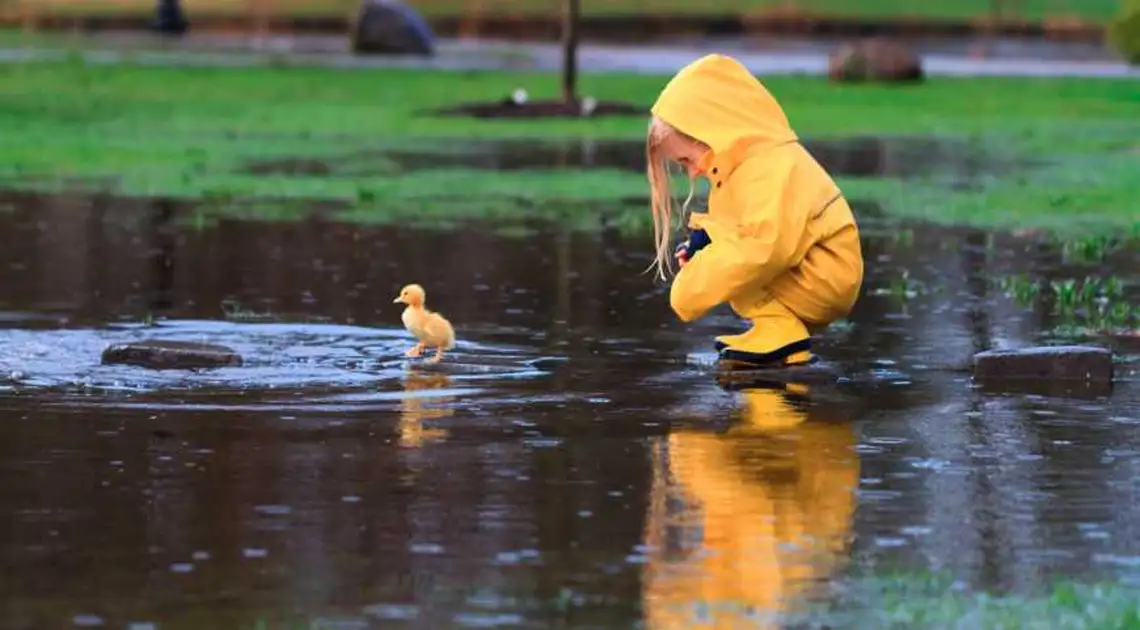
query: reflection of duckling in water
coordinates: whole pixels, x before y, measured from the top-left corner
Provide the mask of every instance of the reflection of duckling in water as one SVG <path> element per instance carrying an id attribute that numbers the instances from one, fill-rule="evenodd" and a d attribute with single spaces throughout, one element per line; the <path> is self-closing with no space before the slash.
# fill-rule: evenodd
<path id="1" fill-rule="evenodd" d="M 649 629 L 776 627 L 775 616 L 792 606 L 794 598 L 809 594 L 814 582 L 827 579 L 845 552 L 854 511 L 859 472 L 855 433 L 850 424 L 808 417 L 808 412 L 793 407 L 782 392 L 767 389 L 743 390 L 742 422 L 722 435 L 690 430 L 676 432 L 655 445 L 654 479 L 646 528 L 646 544 L 651 550 L 643 582 L 644 614 Z"/>
<path id="2" fill-rule="evenodd" d="M 421 447 L 425 441 L 441 439 L 447 436 L 448 432 L 442 429 L 427 429 L 421 424 L 425 420 L 452 416 L 455 410 L 446 408 L 425 408 L 423 404 L 425 396 L 409 395 L 403 398 L 401 405 L 401 417 L 398 429 L 400 447 Z M 450 378 L 445 374 L 409 371 L 403 381 L 405 394 L 427 389 L 438 389 L 450 386 Z"/>
<path id="3" fill-rule="evenodd" d="M 404 356 L 419 357 L 427 347 L 436 348 L 436 355 L 428 362 L 433 363 L 439 362 L 445 350 L 451 350 L 455 345 L 455 332 L 449 321 L 439 314 L 425 308 L 426 294 L 423 288 L 417 284 L 410 284 L 403 287 L 399 295 L 393 302 L 408 304 L 401 316 L 404 327 L 418 339 L 418 343 L 406 352 Z"/>

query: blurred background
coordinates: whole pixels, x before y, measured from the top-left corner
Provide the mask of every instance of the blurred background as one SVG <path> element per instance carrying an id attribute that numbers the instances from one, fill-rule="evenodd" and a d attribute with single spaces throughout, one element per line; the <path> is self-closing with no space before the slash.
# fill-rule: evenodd
<path id="1" fill-rule="evenodd" d="M 651 34 L 668 35 L 701 34 L 746 35 L 762 32 L 852 33 L 892 30 L 916 34 L 960 34 L 994 32 L 1035 34 L 1053 38 L 1094 38 L 1121 12 L 1120 0 L 935 0 L 919 3 L 895 0 L 708 0 L 700 3 L 681 0 L 579 0 L 583 32 L 632 41 Z M 200 28 L 216 27 L 254 32 L 344 32 L 362 7 L 358 0 L 77 0 L 2 0 L 0 13 L 6 23 L 28 28 L 55 26 L 80 29 L 112 26 L 127 27 L 145 23 L 162 10 L 184 10 Z M 557 26 L 568 9 L 564 0 L 406 0 L 406 6 L 426 19 L 437 33 L 445 36 L 492 37 L 507 35 L 542 39 L 558 33 Z"/>

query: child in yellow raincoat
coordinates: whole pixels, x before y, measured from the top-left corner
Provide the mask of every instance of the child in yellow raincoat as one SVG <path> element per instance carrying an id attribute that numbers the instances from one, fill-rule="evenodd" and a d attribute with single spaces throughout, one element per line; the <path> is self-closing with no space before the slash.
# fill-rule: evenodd
<path id="1" fill-rule="evenodd" d="M 655 231 L 657 273 L 664 279 L 669 262 L 669 237 L 672 208 L 668 163 L 680 164 L 692 179 L 704 175 L 711 183 L 707 212 L 690 216 L 691 246 L 675 253 L 682 267 L 671 285 L 670 305 L 684 323 L 696 320 L 726 301 L 739 316 L 752 321 L 752 327 L 741 334 L 716 337 L 716 346 L 722 358 L 760 365 L 803 364 L 811 361 L 810 333 L 850 313 L 862 286 L 863 264 L 859 235 L 852 211 L 835 182 L 801 144 L 777 101 L 743 65 L 728 56 L 713 54 L 698 59 L 681 70 L 664 88 L 653 107 L 647 138 L 647 167 Z"/>

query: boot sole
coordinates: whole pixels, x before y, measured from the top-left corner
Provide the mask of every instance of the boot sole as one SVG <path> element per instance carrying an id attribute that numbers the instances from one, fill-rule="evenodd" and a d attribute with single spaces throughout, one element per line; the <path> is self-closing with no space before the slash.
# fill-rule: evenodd
<path id="1" fill-rule="evenodd" d="M 818 358 L 813 355 L 809 362 L 792 364 L 786 362 L 787 358 L 797 353 L 811 351 L 811 339 L 809 338 L 788 345 L 769 353 L 754 353 L 730 349 L 722 342 L 716 342 L 715 347 L 721 359 L 741 364 L 752 369 L 777 368 L 800 366 L 813 364 Z"/>

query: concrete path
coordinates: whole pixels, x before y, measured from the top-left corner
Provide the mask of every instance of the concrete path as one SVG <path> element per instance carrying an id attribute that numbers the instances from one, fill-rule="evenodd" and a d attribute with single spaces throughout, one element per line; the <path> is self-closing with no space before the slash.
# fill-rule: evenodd
<path id="1" fill-rule="evenodd" d="M 114 63 L 128 61 L 145 64 L 245 66 L 254 65 L 318 66 L 349 69 L 356 68 L 401 67 L 459 70 L 505 69 L 541 71 L 556 71 L 562 63 L 558 44 L 447 39 L 440 41 L 435 58 L 355 56 L 349 53 L 347 37 L 309 36 L 255 38 L 205 34 L 192 36 L 178 42 L 166 42 L 144 33 L 102 34 L 86 39 L 79 54 L 91 63 Z M 578 52 L 581 72 L 625 71 L 649 74 L 670 74 L 688 62 L 708 52 L 723 52 L 737 57 L 758 75 L 826 74 L 827 48 L 819 45 L 775 46 L 763 50 L 737 42 L 698 41 L 664 45 L 622 46 L 584 43 Z M 1140 78 L 1140 69 L 1112 59 L 1086 57 L 1072 60 L 1006 56 L 979 58 L 945 52 L 920 51 L 930 76 L 995 76 Z M 36 44 L 32 46 L 0 48 L 0 63 L 64 58 L 69 52 L 59 45 Z"/>

